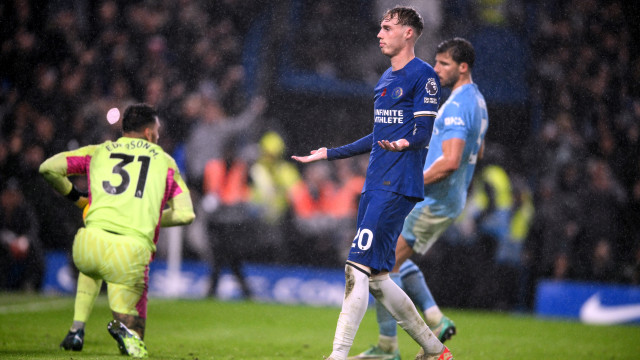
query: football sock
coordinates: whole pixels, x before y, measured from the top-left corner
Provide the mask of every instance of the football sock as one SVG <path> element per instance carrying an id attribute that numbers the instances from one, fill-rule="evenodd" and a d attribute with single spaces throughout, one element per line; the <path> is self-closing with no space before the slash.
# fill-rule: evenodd
<path id="1" fill-rule="evenodd" d="M 432 330 L 436 330 L 436 328 L 440 323 L 442 319 L 444 316 L 443 314 L 437 305 L 434 306 L 424 311 L 425 316 L 425 320 L 427 324 Z"/>
<path id="2" fill-rule="evenodd" d="M 401 288 L 391 280 L 388 274 L 372 276 L 369 283 L 370 291 L 375 298 L 389 311 L 403 329 L 424 349 L 427 354 L 438 354 L 443 351 L 444 346 L 431 331 L 416 309 L 411 300 Z"/>
<path id="3" fill-rule="evenodd" d="M 385 341 L 390 338 L 397 338 L 397 322 L 389 312 L 385 308 L 379 301 L 375 301 L 376 311 L 376 316 L 379 327 L 379 346 L 382 347 L 383 338 L 384 336 Z M 399 273 L 389 273 L 390 277 L 396 284 L 402 288 L 401 279 Z"/>
<path id="4" fill-rule="evenodd" d="M 381 303 L 382 302 L 375 300 L 376 313 L 376 317 L 378 324 L 380 337 L 393 337 L 397 336 L 397 322 L 389 312 L 385 308 Z"/>
<path id="5" fill-rule="evenodd" d="M 420 309 L 424 310 L 436 305 L 435 301 L 429 289 L 423 274 L 416 264 L 409 260 L 408 260 L 401 266 L 400 273 L 402 280 L 403 288 L 409 296 Z"/>
<path id="6" fill-rule="evenodd" d="M 391 353 L 397 350 L 398 350 L 398 341 L 397 336 L 389 336 L 379 335 L 378 346 L 380 349 L 386 352 Z M 394 319 L 394 324 L 398 324 L 395 321 Z"/>
<path id="7" fill-rule="evenodd" d="M 416 264 L 409 260 L 408 260 L 400 267 L 400 274 L 402 278 L 403 289 L 416 305 L 420 309 L 424 312 L 426 323 L 432 328 L 439 323 L 443 315 L 439 309 L 429 289 L 423 274 Z"/>
<path id="8" fill-rule="evenodd" d="M 346 282 L 345 291 L 345 295 L 343 300 L 342 309 L 339 316 L 333 344 L 333 350 L 330 357 L 336 360 L 345 360 L 347 357 L 360 323 L 367 309 L 369 298 L 369 274 L 352 265 L 347 264 L 345 267 L 345 278 Z"/>
<path id="9" fill-rule="evenodd" d="M 85 323 L 86 323 L 91 313 L 93 306 L 101 288 L 102 280 L 96 280 L 87 276 L 80 272 L 78 277 L 73 319 L 74 321 L 73 327 L 80 326 L 81 323 L 83 328 Z"/>

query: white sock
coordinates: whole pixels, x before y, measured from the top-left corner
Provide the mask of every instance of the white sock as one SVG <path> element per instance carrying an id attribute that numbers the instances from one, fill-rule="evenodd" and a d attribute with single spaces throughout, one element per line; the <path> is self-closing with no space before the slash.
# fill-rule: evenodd
<path id="1" fill-rule="evenodd" d="M 81 329 L 84 329 L 85 327 L 85 322 L 79 321 L 73 321 L 73 323 L 69 331 L 76 332 Z"/>
<path id="2" fill-rule="evenodd" d="M 444 315 L 443 314 L 437 305 L 436 305 L 429 308 L 424 311 L 425 319 L 426 322 L 428 326 L 432 329 L 434 329 L 439 324 L 442 319 Z"/>
<path id="3" fill-rule="evenodd" d="M 379 333 L 378 347 L 379 345 L 380 349 L 386 352 L 390 353 L 395 351 L 398 350 L 398 341 L 397 336 L 387 336 L 380 334 Z"/>
<path id="4" fill-rule="evenodd" d="M 347 357 L 352 344 L 361 321 L 368 307 L 369 293 L 369 279 L 368 275 L 350 265 L 345 265 L 345 278 L 346 282 L 345 291 L 345 295 L 342 306 L 342 310 L 339 316 L 333 344 L 333 350 L 330 357 L 335 360 L 345 360 Z"/>
<path id="5" fill-rule="evenodd" d="M 443 351 L 444 346 L 431 331 L 420 315 L 409 297 L 390 279 L 388 274 L 372 276 L 369 285 L 372 294 L 389 312 L 398 322 L 401 327 L 424 349 L 426 354 L 439 354 Z"/>

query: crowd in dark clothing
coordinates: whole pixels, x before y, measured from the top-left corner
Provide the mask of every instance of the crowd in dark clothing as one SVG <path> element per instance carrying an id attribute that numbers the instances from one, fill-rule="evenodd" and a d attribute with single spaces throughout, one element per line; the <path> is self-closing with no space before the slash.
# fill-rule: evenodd
<path id="1" fill-rule="evenodd" d="M 0 288 L 40 288 L 44 254 L 49 250 L 69 250 L 73 235 L 82 222 L 79 210 L 52 191 L 37 173 L 40 162 L 58 152 L 119 137 L 118 124 L 110 125 L 104 116 L 111 107 L 123 109 L 130 104 L 143 101 L 157 108 L 162 122 L 160 145 L 176 159 L 194 195 L 200 221 L 213 215 L 223 195 L 207 190 L 203 177 L 210 160 L 223 160 L 230 172 L 232 162 L 225 152 L 232 146 L 236 158 L 244 161 L 248 189 L 242 201 L 253 201 L 246 212 L 261 219 L 253 235 L 232 235 L 270 237 L 261 249 L 233 248 L 277 262 L 297 262 L 336 267 L 343 261 L 353 226 L 354 185 L 361 179 L 362 165 L 329 163 L 329 169 L 309 169 L 287 163 L 286 156 L 300 150 L 278 145 L 271 156 L 264 155 L 266 130 L 276 130 L 287 145 L 292 135 L 275 119 L 280 111 L 269 106 L 288 101 L 270 98 L 269 92 L 256 97 L 246 88 L 247 74 L 243 62 L 244 43 L 254 21 L 271 8 L 268 3 L 254 0 L 182 1 L 57 1 L 43 5 L 36 1 L 16 0 L 1 3 L 0 64 L 0 185 L 8 200 L 0 210 L 1 231 L 10 230 L 1 243 L 3 274 L 25 274 L 22 283 L 13 275 L 0 278 Z M 640 66 L 638 54 L 621 1 L 551 1 L 534 6 L 526 2 L 512 2 L 509 16 L 524 17 L 514 4 L 535 10 L 533 31 L 528 35 L 532 57 L 529 90 L 532 129 L 529 144 L 502 166 L 515 178 L 524 178 L 531 189 L 535 211 L 522 251 L 520 267 L 530 272 L 532 279 L 549 278 L 640 283 Z M 350 41 L 326 25 L 327 20 L 349 25 L 349 12 L 333 11 L 331 1 L 318 2 L 316 7 L 292 0 L 308 11 L 301 11 L 301 35 L 310 41 L 310 52 L 306 52 L 299 41 L 291 54 L 312 60 L 292 63 L 324 76 L 347 78 L 357 76 L 368 82 L 375 64 L 365 71 L 351 71 L 359 62 L 351 58 L 346 66 L 329 43 Z M 308 211 L 312 207 L 322 208 L 321 187 L 333 196 L 344 194 L 350 199 L 338 216 L 335 209 Z M 217 226 L 206 221 L 185 231 L 186 235 L 208 243 Z M 326 109 L 319 105 L 303 104 L 295 111 L 297 124 L 314 123 L 318 118 L 309 118 L 303 107 Z M 264 88 L 278 92 L 277 70 L 269 69 Z M 362 33 L 352 37 L 353 49 L 367 52 Z M 210 261 L 215 258 L 206 244 L 195 254 Z M 315 253 L 327 252 L 326 261 L 305 250 L 308 242 Z M 368 2 L 349 3 L 351 11 L 360 11 Z M 371 16 L 371 22 L 362 29 L 376 29 L 378 16 Z M 25 201 L 10 206 L 14 192 Z M 266 256 L 262 250 L 277 249 L 278 255 Z M 284 29 L 266 26 L 267 31 L 280 34 Z M 446 31 L 455 33 L 456 25 L 447 22 Z M 353 134 L 339 133 L 334 139 L 346 139 Z M 81 187 L 87 184 L 85 179 L 72 179 Z M 528 26 L 520 17 L 513 26 Z M 261 176 L 270 171 L 272 176 L 265 182 Z M 323 38 L 322 31 L 330 31 L 332 38 Z M 329 19 L 314 18 L 312 10 Z M 323 102 L 315 93 L 307 98 Z M 321 186 L 309 179 L 321 177 Z M 458 28 L 469 32 L 469 23 Z M 273 48 L 274 56 L 283 49 Z"/>
<path id="2" fill-rule="evenodd" d="M 529 118 L 496 116 L 501 107 L 496 106 L 490 114 L 489 138 L 496 143 L 488 143 L 489 157 L 482 160 L 474 181 L 481 184 L 493 198 L 498 194 L 482 178 L 482 166 L 499 165 L 505 169 L 512 183 L 517 179 L 531 192 L 534 212 L 519 250 L 519 261 L 507 263 L 500 260 L 500 237 L 483 231 L 486 214 L 477 217 L 473 234 L 465 233 L 470 217 L 461 221 L 421 261 L 436 296 L 449 306 L 532 309 L 537 282 L 546 279 L 640 284 L 640 111 L 640 49 L 637 45 L 638 30 L 634 31 L 632 6 L 620 1 L 578 1 L 568 0 L 538 3 L 523 1 L 495 2 L 456 2 L 472 20 L 458 26 L 451 24 L 459 19 L 450 16 L 447 25 L 454 34 L 472 34 L 480 27 L 505 27 L 512 31 L 527 34 L 529 52 L 531 56 L 528 73 L 528 100 L 525 113 Z M 531 127 L 530 133 L 515 145 L 490 134 L 506 126 L 496 123 L 496 119 L 509 122 L 509 128 Z M 477 3 L 484 3 L 492 16 L 480 18 Z M 459 293 L 472 294 L 468 297 L 458 297 Z M 510 57 L 507 52 L 497 56 Z"/>
<path id="3" fill-rule="evenodd" d="M 565 1 L 539 8 L 537 32 L 532 40 L 533 66 L 531 77 L 531 96 L 538 105 L 542 122 L 533 142 L 522 154 L 536 181 L 536 217 L 526 250 L 527 262 L 537 276 L 589 280 L 639 283 L 640 249 L 640 106 L 639 75 L 640 58 L 632 36 L 630 19 L 626 17 L 622 1 Z"/>
<path id="4" fill-rule="evenodd" d="M 220 114 L 234 114 L 247 105 L 242 86 L 244 75 L 240 60 L 243 37 L 250 23 L 263 7 L 259 1 L 116 1 L 65 1 L 43 2 L 15 0 L 3 2 L 0 6 L 2 20 L 0 40 L 0 184 L 4 190 L 12 183 L 25 199 L 24 204 L 37 220 L 36 230 L 29 233 L 29 248 L 39 251 L 61 249 L 68 250 L 76 230 L 82 223 L 79 211 L 51 190 L 38 174 L 38 167 L 46 158 L 58 152 L 117 138 L 120 133 L 118 124 L 110 125 L 104 116 L 110 108 L 124 109 L 132 103 L 144 102 L 157 108 L 162 122 L 160 143 L 169 154 L 177 154 L 189 138 L 192 126 L 200 122 L 211 109 L 207 104 L 213 104 Z M 6 280 L 10 288 L 37 288 L 39 283 Z M 22 262 L 41 263 L 42 257 L 30 257 Z M 29 219 L 13 214 L 11 224 Z M 86 188 L 86 179 L 76 178 L 77 186 Z M 14 226 L 34 230 L 27 223 Z M 3 256 L 11 253 L 3 242 Z M 1 213 L 7 217 L 11 214 L 3 208 Z M 3 229 L 11 223 L 2 221 Z M 184 159 L 176 158 L 183 167 Z"/>

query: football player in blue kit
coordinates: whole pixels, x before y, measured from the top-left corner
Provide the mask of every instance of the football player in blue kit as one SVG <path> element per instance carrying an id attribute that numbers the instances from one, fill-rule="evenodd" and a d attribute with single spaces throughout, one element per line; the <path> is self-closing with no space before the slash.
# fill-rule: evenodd
<path id="1" fill-rule="evenodd" d="M 328 360 L 346 360 L 358 328 L 368 306 L 369 293 L 390 312 L 400 325 L 421 347 L 416 359 L 443 360 L 452 358 L 451 353 L 430 330 L 407 295 L 389 278 L 389 272 L 394 268 L 396 244 L 406 216 L 424 196 L 422 171 L 440 99 L 440 85 L 438 76 L 430 65 L 415 56 L 415 44 L 423 29 L 423 21 L 420 15 L 412 8 L 398 6 L 385 12 L 380 23 L 379 43 L 382 53 L 390 58 L 391 66 L 382 76 L 375 88 L 374 107 L 374 121 L 372 133 L 350 144 L 330 149 L 323 147 L 313 151 L 307 156 L 292 156 L 294 160 L 306 163 L 321 160 L 335 160 L 371 152 L 357 217 L 357 232 L 352 244 L 345 268 L 345 294 L 335 333 L 332 352 Z"/>
<path id="2" fill-rule="evenodd" d="M 424 170 L 424 184 L 425 199 L 416 205 L 406 219 L 396 250 L 396 263 L 391 275 L 393 280 L 405 290 L 412 300 L 424 313 L 426 322 L 443 343 L 455 333 L 455 327 L 452 321 L 442 314 L 431 293 L 420 270 L 409 258 L 415 253 L 424 254 L 461 213 L 466 203 L 467 193 L 478 158 L 482 156 L 485 135 L 488 127 L 488 115 L 485 99 L 472 80 L 471 71 L 475 61 L 475 52 L 471 43 L 461 38 L 454 38 L 443 42 L 437 47 L 435 70 L 441 80 L 441 85 L 452 89 L 452 93 L 440 109 L 436 118 Z M 384 308 L 376 304 L 378 322 L 380 331 L 378 344 L 349 360 L 366 359 L 400 360 L 397 343 L 396 322 Z"/>

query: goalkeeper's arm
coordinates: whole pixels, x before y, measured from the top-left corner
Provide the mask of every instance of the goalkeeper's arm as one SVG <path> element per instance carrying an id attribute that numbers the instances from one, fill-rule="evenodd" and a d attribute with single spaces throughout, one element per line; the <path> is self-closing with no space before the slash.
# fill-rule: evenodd
<path id="1" fill-rule="evenodd" d="M 67 177 L 68 176 L 67 159 L 68 153 L 60 153 L 53 156 L 42 163 L 39 169 L 40 173 L 48 183 L 52 185 L 55 190 L 59 193 L 75 203 L 77 207 L 83 209 L 88 203 L 88 193 L 78 191 Z"/>
<path id="2" fill-rule="evenodd" d="M 186 192 L 182 192 L 168 201 L 167 203 L 169 207 L 163 210 L 161 220 L 161 227 L 166 227 L 182 225 L 187 225 L 193 222 L 195 215 L 190 195 L 188 191 Z"/>
<path id="3" fill-rule="evenodd" d="M 195 218 L 195 215 L 189 190 L 181 176 L 174 160 L 169 157 L 172 161 L 171 167 L 174 171 L 170 188 L 166 190 L 172 195 L 167 203 L 168 207 L 163 210 L 160 223 L 161 227 L 166 227 L 191 224 Z"/>

